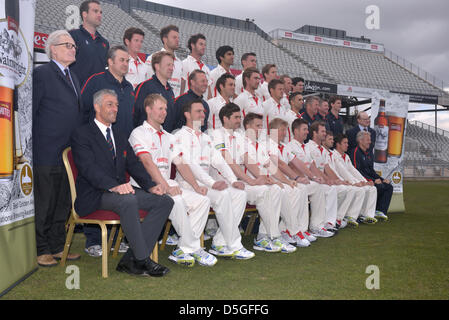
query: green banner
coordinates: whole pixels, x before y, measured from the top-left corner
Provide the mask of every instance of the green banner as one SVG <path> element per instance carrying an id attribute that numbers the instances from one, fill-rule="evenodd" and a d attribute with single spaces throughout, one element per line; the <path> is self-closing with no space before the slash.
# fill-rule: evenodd
<path id="1" fill-rule="evenodd" d="M 37 268 L 36 254 L 33 188 L 32 157 L 32 72 L 33 62 L 34 16 L 35 0 L 0 0 L 0 7 L 0 296 L 6 292 Z"/>

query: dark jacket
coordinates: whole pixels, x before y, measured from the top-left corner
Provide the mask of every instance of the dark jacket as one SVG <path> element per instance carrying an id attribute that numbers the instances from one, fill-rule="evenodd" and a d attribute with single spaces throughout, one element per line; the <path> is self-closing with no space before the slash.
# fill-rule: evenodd
<path id="1" fill-rule="evenodd" d="M 62 166 L 62 153 L 64 149 L 70 145 L 70 137 L 74 129 L 81 125 L 81 113 L 82 103 L 79 82 L 75 74 L 71 72 L 73 84 L 69 82 L 65 75 L 55 62 L 51 61 L 44 65 L 36 67 L 33 72 L 33 122 L 32 132 L 33 136 L 33 164 L 41 166 Z"/>
<path id="2" fill-rule="evenodd" d="M 352 149 L 349 153 L 350 158 L 354 166 L 367 180 L 372 181 L 379 179 L 384 180 L 381 176 L 377 174 L 374 168 L 373 155 L 368 149 L 365 153 L 358 145 L 356 148 Z"/>
<path id="3" fill-rule="evenodd" d="M 333 132 L 334 136 L 338 135 L 336 134 L 341 134 L 344 132 L 344 128 L 343 121 L 341 116 L 335 117 L 333 113 L 331 112 L 330 111 L 327 115 L 326 124 L 327 124 L 326 128 L 332 132 Z"/>
<path id="4" fill-rule="evenodd" d="M 207 120 L 209 117 L 210 109 L 207 102 L 202 98 L 204 97 L 196 95 L 190 88 L 187 92 L 177 97 L 175 101 L 175 108 L 174 106 L 176 117 L 176 125 L 174 129 L 179 129 L 186 124 L 186 120 L 184 115 L 182 111 L 184 105 L 189 102 L 193 100 L 201 100 L 202 103 L 205 110 L 205 120 L 204 124 L 201 128 L 201 131 L 204 132 L 207 130 Z"/>
<path id="5" fill-rule="evenodd" d="M 133 177 L 143 190 L 148 190 L 156 185 L 139 160 L 135 155 L 133 150 L 128 141 L 128 138 L 115 129 L 112 130 L 115 143 L 116 158 L 114 162 L 107 141 L 98 127 L 92 120 L 91 122 L 75 130 L 71 140 L 73 158 L 78 172 L 76 183 L 77 196 L 75 202 L 75 209 L 80 216 L 85 216 L 97 210 L 100 204 L 102 194 L 112 188 L 127 182 L 127 178 L 126 173 Z"/>
<path id="6" fill-rule="evenodd" d="M 147 120 L 147 115 L 144 109 L 144 101 L 146 97 L 150 94 L 155 93 L 162 95 L 167 101 L 167 115 L 163 127 L 167 132 L 173 131 L 175 123 L 175 116 L 173 106 L 174 108 L 174 94 L 172 89 L 169 83 L 167 81 L 167 86 L 164 86 L 159 80 L 155 73 L 151 78 L 143 82 L 136 87 L 135 92 L 135 99 L 133 117 L 134 121 L 133 122 L 135 127 L 141 126 L 143 122 Z"/>
<path id="7" fill-rule="evenodd" d="M 357 147 L 357 143 L 356 138 L 357 134 L 361 131 L 359 125 L 357 124 L 356 126 L 346 131 L 346 134 L 348 138 L 348 150 L 351 150 Z M 371 135 L 371 143 L 369 148 L 369 152 L 372 154 L 373 153 L 373 149 L 376 141 L 376 133 L 374 129 L 370 128 L 368 128 L 368 130 Z"/>
<path id="8" fill-rule="evenodd" d="M 69 31 L 77 47 L 76 57 L 76 61 L 70 66 L 72 71 L 77 75 L 81 86 L 83 86 L 85 81 L 93 74 L 104 71 L 107 64 L 107 53 L 109 49 L 109 42 L 97 31 L 94 39 L 90 33 L 81 25 L 80 28 Z"/>
<path id="9" fill-rule="evenodd" d="M 95 118 L 95 112 L 93 102 L 93 97 L 96 92 L 103 89 L 111 89 L 117 93 L 119 105 L 116 122 L 113 124 L 113 128 L 118 128 L 123 133 L 129 137 L 133 129 L 133 120 L 134 92 L 133 85 L 124 78 L 121 83 L 107 70 L 106 71 L 92 75 L 86 82 L 81 91 L 83 103 L 83 124 L 87 123 Z"/>

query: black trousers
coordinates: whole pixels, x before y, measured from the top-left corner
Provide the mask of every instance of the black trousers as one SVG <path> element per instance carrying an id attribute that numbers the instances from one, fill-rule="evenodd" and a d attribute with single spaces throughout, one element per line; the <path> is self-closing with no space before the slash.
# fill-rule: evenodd
<path id="1" fill-rule="evenodd" d="M 374 184 L 377 190 L 377 197 L 376 210 L 381 211 L 385 214 L 387 214 L 390 204 L 393 192 L 393 186 L 390 184 L 383 183 L 379 184 Z"/>
<path id="2" fill-rule="evenodd" d="M 70 189 L 67 175 L 63 166 L 34 166 L 33 170 L 34 174 L 34 191 L 35 213 L 36 243 L 38 256 L 45 254 L 55 254 L 63 251 L 66 236 L 65 225 L 70 213 L 71 203 Z"/>
<path id="3" fill-rule="evenodd" d="M 125 235 L 136 259 L 141 260 L 149 257 L 155 245 L 161 231 L 172 209 L 174 202 L 170 196 L 166 195 L 161 196 L 146 192 L 135 187 L 135 194 L 119 195 L 121 194 L 107 192 L 102 196 L 100 210 L 110 210 L 116 212 L 120 217 L 121 225 Z M 149 213 L 141 224 L 138 209 L 147 210 Z"/>

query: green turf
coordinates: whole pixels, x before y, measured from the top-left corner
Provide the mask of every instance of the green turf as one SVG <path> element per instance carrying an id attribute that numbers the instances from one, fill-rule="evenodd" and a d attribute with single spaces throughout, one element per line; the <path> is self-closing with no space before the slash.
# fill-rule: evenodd
<path id="1" fill-rule="evenodd" d="M 88 257 L 83 251 L 81 260 L 72 263 L 80 267 L 80 290 L 68 290 L 65 285 L 67 275 L 64 267 L 41 268 L 29 278 L 5 295 L 2 299 L 187 299 L 386 299 L 447 299 L 449 295 L 448 277 L 449 263 L 449 182 L 405 182 L 405 193 L 406 213 L 390 214 L 390 221 L 374 225 L 362 225 L 357 229 L 346 228 L 330 239 L 320 239 L 307 248 L 298 248 L 297 252 L 290 254 L 256 252 L 256 257 L 248 261 L 240 261 L 219 259 L 217 265 L 211 268 L 196 265 L 192 268 L 177 266 L 167 260 L 170 247 L 160 253 L 160 262 L 168 266 L 172 271 L 164 278 L 139 278 L 116 272 L 117 259 L 109 258 L 109 279 L 101 279 L 101 263 L 99 259 Z M 378 265 L 380 273 L 380 290 L 368 290 L 364 284 L 369 275 L 365 271 L 368 265 Z M 76 233 L 71 252 L 82 252 L 84 236 Z M 253 236 L 244 237 L 244 245 L 250 250 Z M 210 247 L 210 240 L 205 244 Z"/>

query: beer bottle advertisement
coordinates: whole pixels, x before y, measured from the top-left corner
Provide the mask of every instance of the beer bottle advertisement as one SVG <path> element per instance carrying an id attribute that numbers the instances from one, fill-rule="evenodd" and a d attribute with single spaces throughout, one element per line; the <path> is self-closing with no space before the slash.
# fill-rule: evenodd
<path id="1" fill-rule="evenodd" d="M 381 99 L 379 104 L 379 108 L 377 116 L 374 122 L 374 129 L 376 133 L 376 140 L 374 148 L 374 161 L 378 163 L 387 163 L 388 137 L 388 121 L 386 116 L 385 107 L 385 100 Z"/>
<path id="2" fill-rule="evenodd" d="M 408 95 L 386 92 L 378 92 L 374 91 L 372 95 L 371 114 L 371 127 L 376 131 L 376 140 L 373 151 L 374 169 L 381 177 L 390 181 L 393 188 L 393 197 L 390 206 L 389 212 L 403 212 L 405 209 L 403 198 L 403 185 L 404 167 L 403 156 L 404 152 L 403 148 L 410 97 Z"/>
<path id="3" fill-rule="evenodd" d="M 0 251 L 0 295 L 9 287 L 24 277 L 36 268 L 36 254 L 34 212 L 32 153 L 32 81 L 34 28 L 35 0 L 0 0 L 0 7 L 0 241 L 2 249 Z"/>

